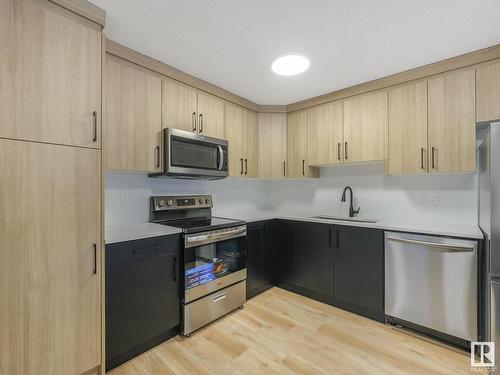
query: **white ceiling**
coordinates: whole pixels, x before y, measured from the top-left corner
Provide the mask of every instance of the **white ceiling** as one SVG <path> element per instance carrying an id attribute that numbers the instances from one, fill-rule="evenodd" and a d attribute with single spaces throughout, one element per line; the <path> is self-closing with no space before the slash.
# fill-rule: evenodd
<path id="1" fill-rule="evenodd" d="M 357 84 L 500 43 L 500 0 L 251 0 L 89 0 L 107 11 L 106 35 L 111 39 L 255 102 L 259 104 L 287 104 Z M 269 67 L 273 59 L 290 51 L 307 55 L 311 61 L 311 68 L 301 76 L 283 77 L 274 75 Z"/>

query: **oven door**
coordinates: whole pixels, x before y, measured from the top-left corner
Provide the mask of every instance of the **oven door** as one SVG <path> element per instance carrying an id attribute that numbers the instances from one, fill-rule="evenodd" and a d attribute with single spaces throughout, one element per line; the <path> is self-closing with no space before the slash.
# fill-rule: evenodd
<path id="1" fill-rule="evenodd" d="M 187 131 L 170 128 L 164 129 L 165 171 L 168 174 L 195 177 L 211 177 L 220 178 L 227 177 L 228 173 L 228 141 L 204 136 Z"/>
<path id="2" fill-rule="evenodd" d="M 213 292 L 246 279 L 246 225 L 187 235 L 184 238 L 184 280 L 185 290 L 184 303 L 188 303 Z"/>

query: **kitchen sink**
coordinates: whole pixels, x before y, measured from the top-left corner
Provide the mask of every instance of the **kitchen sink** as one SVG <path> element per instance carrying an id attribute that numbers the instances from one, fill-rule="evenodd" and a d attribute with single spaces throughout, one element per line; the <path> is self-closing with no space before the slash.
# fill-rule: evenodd
<path id="1" fill-rule="evenodd" d="M 323 215 L 319 215 L 311 217 L 317 219 L 322 219 L 340 221 L 354 222 L 367 223 L 376 223 L 377 221 L 378 220 L 361 218 L 352 217 L 354 218 L 344 217 L 331 216 Z"/>

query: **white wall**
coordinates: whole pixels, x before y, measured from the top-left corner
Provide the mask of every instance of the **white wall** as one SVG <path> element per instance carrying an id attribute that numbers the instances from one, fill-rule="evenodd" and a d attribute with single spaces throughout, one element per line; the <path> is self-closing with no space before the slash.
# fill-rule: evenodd
<path id="1" fill-rule="evenodd" d="M 349 185 L 354 189 L 355 205 L 361 207 L 360 216 L 388 220 L 409 220 L 419 222 L 439 222 L 446 221 L 452 223 L 477 224 L 477 203 L 476 178 L 474 174 L 430 175 L 392 177 L 385 175 L 385 164 L 350 165 L 321 168 L 321 179 L 315 179 L 266 181 L 229 178 L 217 181 L 197 181 L 148 178 L 146 174 L 114 172 L 108 172 L 106 176 L 106 225 L 149 221 L 149 196 L 154 195 L 212 194 L 214 198 L 214 214 L 231 217 L 245 216 L 261 210 L 273 210 L 280 214 L 313 216 L 319 214 L 346 215 L 348 211 L 348 202 L 341 204 L 340 199 L 343 187 Z"/>

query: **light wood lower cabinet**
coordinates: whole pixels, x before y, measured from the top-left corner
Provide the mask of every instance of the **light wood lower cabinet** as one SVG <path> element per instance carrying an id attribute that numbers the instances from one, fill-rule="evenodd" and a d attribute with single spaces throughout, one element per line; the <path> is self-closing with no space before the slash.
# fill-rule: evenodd
<path id="1" fill-rule="evenodd" d="M 229 175 L 239 177 L 257 177 L 258 171 L 258 131 L 257 116 L 255 113 L 245 110 L 238 106 L 226 103 L 225 108 L 225 131 L 226 137 L 229 143 Z"/>
<path id="2" fill-rule="evenodd" d="M 388 132 L 388 104 L 387 91 L 382 91 L 354 97 L 344 101 L 344 162 L 360 162 L 386 160 L 387 156 Z"/>
<path id="3" fill-rule="evenodd" d="M 0 60 L 0 137 L 100 148 L 101 106 L 101 37 L 100 26 L 75 15 L 47 1 L 33 0 L 0 0 L 0 49 L 2 53 Z"/>
<path id="4" fill-rule="evenodd" d="M 308 110 L 291 113 L 287 117 L 287 158 L 288 162 L 287 169 L 287 174 L 289 178 L 314 177 L 319 177 L 319 173 L 318 168 L 310 167 L 308 159 Z"/>
<path id="5" fill-rule="evenodd" d="M 429 173 L 458 172 L 473 172 L 476 168 L 476 156 L 475 93 L 475 69 L 461 71 L 445 74 L 428 81 L 428 107 L 429 167 Z"/>
<path id="6" fill-rule="evenodd" d="M 259 164 L 258 169 L 260 178 L 270 179 L 281 178 L 286 178 L 287 142 L 287 123 L 286 114 L 278 113 L 258 113 L 258 154 Z"/>
<path id="7" fill-rule="evenodd" d="M 389 148 L 388 171 L 390 175 L 410 174 L 427 173 L 427 158 L 428 153 L 427 148 L 427 81 L 423 81 L 416 83 L 402 86 L 389 90 Z"/>
<path id="8" fill-rule="evenodd" d="M 101 362 L 101 267 L 99 254 L 101 250 L 101 171 L 100 166 L 101 154 L 99 150 L 0 139 L 0 167 L 2 183 L 0 187 L 0 294 L 0 368 L 3 374 L 18 374 L 29 375 L 50 374 L 57 375 L 80 374 L 97 367 Z"/>
<path id="9" fill-rule="evenodd" d="M 309 110 L 308 127 L 308 160 L 311 165 L 316 165 L 337 164 L 343 162 L 343 106 L 342 102 L 333 102 L 314 107 Z"/>
<path id="10" fill-rule="evenodd" d="M 105 164 L 107 169 L 124 170 L 133 170 L 157 172 L 161 170 L 162 155 L 161 150 L 161 115 L 161 78 L 140 68 L 108 56 L 106 63 L 105 87 L 106 93 L 105 124 Z"/>
<path id="11" fill-rule="evenodd" d="M 492 64 L 481 66 L 476 69 L 476 122 L 482 122 L 496 120 L 500 120 L 500 61 Z"/>

